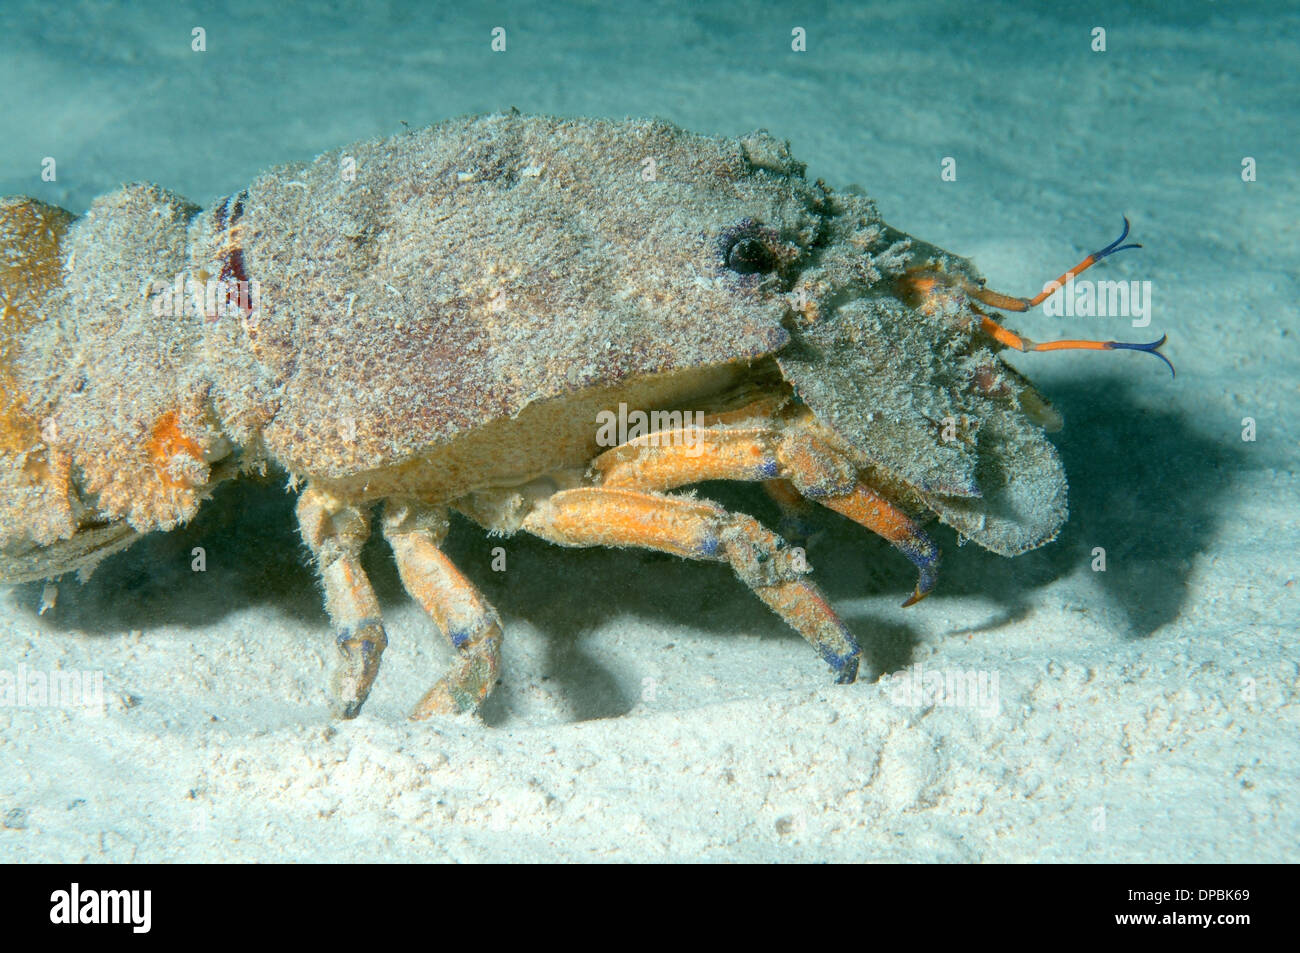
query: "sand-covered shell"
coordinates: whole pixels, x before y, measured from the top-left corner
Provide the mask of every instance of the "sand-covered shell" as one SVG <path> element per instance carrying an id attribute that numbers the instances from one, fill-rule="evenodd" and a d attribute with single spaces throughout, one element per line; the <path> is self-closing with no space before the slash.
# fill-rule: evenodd
<path id="1" fill-rule="evenodd" d="M 821 190 L 806 183 L 782 144 L 763 134 L 736 140 L 692 135 L 663 122 L 550 119 L 507 114 L 445 123 L 417 133 L 329 152 L 312 163 L 275 169 L 255 181 L 241 198 L 243 267 L 261 283 L 262 313 L 255 327 L 229 343 L 258 356 L 257 388 L 276 404 L 263 436 L 269 452 L 306 473 L 332 477 L 385 466 L 538 403 L 584 389 L 683 370 L 755 359 L 785 346 L 784 301 L 771 289 L 725 269 L 718 244 L 725 231 L 749 219 L 762 220 L 803 256 L 819 235 Z M 197 221 L 198 248 L 215 228 L 206 212 Z M 355 439 L 340 443 L 335 425 L 355 420 Z"/>
<path id="2" fill-rule="evenodd" d="M 112 544 L 187 520 L 216 483 L 266 458 L 321 486 L 342 480 L 355 497 L 424 492 L 425 470 L 403 483 L 390 474 L 473 438 L 482 445 L 442 467 L 442 498 L 527 475 L 538 447 L 568 441 L 564 465 L 585 463 L 595 428 L 548 420 L 527 446 L 509 446 L 530 413 L 587 393 L 618 401 L 622 389 L 687 407 L 718 383 L 703 371 L 777 365 L 799 398 L 846 441 L 881 482 L 993 551 L 1012 555 L 1050 539 L 1065 517 L 1065 481 L 1056 453 L 1024 411 L 1029 385 L 1000 361 L 960 308 L 917 309 L 898 292 L 897 277 L 920 262 L 971 271 L 969 264 L 885 226 L 870 198 L 808 182 L 786 144 L 761 131 L 739 139 L 698 136 L 663 122 L 530 117 L 512 113 L 452 120 L 421 131 L 353 145 L 271 171 L 205 210 L 153 185 L 130 185 L 101 198 L 80 219 L 19 199 L 4 205 L 8 311 L 2 339 L 6 434 L 0 473 L 8 558 L 80 531 L 113 527 Z M 249 284 L 255 292 L 234 305 L 188 289 L 215 280 Z M 23 519 L 34 494 L 49 494 L 46 526 Z M 21 472 L 29 456 L 61 471 L 32 483 Z"/>

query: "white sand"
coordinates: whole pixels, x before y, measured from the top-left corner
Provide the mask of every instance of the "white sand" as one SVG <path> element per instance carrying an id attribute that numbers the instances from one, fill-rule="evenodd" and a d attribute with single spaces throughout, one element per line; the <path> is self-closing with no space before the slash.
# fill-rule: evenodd
<path id="1" fill-rule="evenodd" d="M 1295 663 L 1297 514 L 1297 121 L 1296 15 L 1271 5 L 1189 8 L 1185 25 L 1158 11 L 1044 20 L 992 3 L 973 20 L 940 4 L 893 3 L 817 16 L 747 9 L 743 21 L 645 4 L 633 23 L 596 4 L 577 13 L 376 15 L 339 3 L 328 18 L 287 22 L 251 1 L 207 22 L 87 4 L 6 4 L 0 12 L 0 77 L 10 98 L 0 122 L 0 194 L 29 193 L 77 211 L 121 181 L 154 180 L 205 204 L 246 184 L 261 167 L 459 113 L 507 108 L 575 115 L 657 114 L 699 131 L 734 135 L 762 125 L 789 139 L 814 178 L 867 187 L 891 224 L 976 260 L 994 287 L 1022 294 L 1112 237 L 1126 213 L 1145 248 L 1107 261 L 1104 277 L 1153 281 L 1152 327 L 1133 330 L 1125 317 L 1068 322 L 1033 313 L 1011 323 L 1033 337 L 1170 338 L 1178 379 L 1141 354 L 1050 354 L 1017 358 L 1067 417 L 1058 442 L 1070 473 L 1072 517 L 1060 540 L 1009 562 L 934 530 L 947 559 L 936 595 L 905 611 L 911 568 L 884 544 L 829 514 L 809 554 L 820 582 L 861 640 L 873 668 L 854 686 L 836 687 L 816 655 L 721 568 L 629 552 L 563 551 L 530 539 L 510 540 L 508 572 L 490 571 L 488 539 L 460 521 L 451 552 L 500 609 L 506 622 L 505 676 L 481 723 L 409 724 L 402 718 L 450 656 L 401 587 L 381 546 L 368 553 L 393 643 L 364 716 L 350 724 L 329 721 L 323 688 L 331 635 L 292 525 L 291 501 L 274 482 L 223 490 L 193 525 L 113 558 L 87 584 L 63 583 L 55 609 L 38 618 L 39 584 L 0 593 L 0 670 L 102 670 L 106 712 L 0 707 L 0 860 L 854 860 L 1287 861 L 1300 857 L 1300 674 Z M 911 707 L 897 700 L 898 674 L 913 666 L 997 676 L 998 708 Z M 747 487 L 709 493 L 770 520 L 771 505 Z M 508 28 L 508 52 L 489 53 L 489 28 Z M 808 29 L 809 52 L 789 53 L 790 27 Z M 38 181 L 41 157 L 57 157 L 59 182 Z M 1089 51 L 1089 29 L 1107 27 L 1109 52 Z M 207 27 L 209 53 L 189 52 L 194 25 Z M 958 159 L 958 181 L 939 182 L 941 157 Z M 190 572 L 191 547 L 207 548 L 208 572 Z M 1257 158 L 1259 181 L 1241 182 L 1242 157 Z M 1089 568 L 1096 546 L 1106 548 L 1107 571 Z M 1258 440 L 1241 441 L 1245 416 L 1256 420 Z"/>

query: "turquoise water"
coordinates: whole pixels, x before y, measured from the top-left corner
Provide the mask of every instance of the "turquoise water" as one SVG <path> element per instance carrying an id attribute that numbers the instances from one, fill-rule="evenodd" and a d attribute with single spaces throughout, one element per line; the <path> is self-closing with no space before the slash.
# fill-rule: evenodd
<path id="1" fill-rule="evenodd" d="M 895 609 L 911 572 L 885 545 L 827 517 L 811 556 L 819 581 L 859 634 L 877 675 L 937 657 L 974 665 L 1105 667 L 1111 657 L 1149 666 L 1149 690 L 1178 693 L 1202 661 L 1226 673 L 1195 688 L 1231 708 L 1241 677 L 1270 686 L 1266 708 L 1238 716 L 1260 735 L 1195 754 L 1201 794 L 1222 794 L 1213 780 L 1258 757 L 1278 767 L 1257 786 L 1280 794 L 1294 779 L 1295 747 L 1284 747 L 1296 602 L 1297 293 L 1300 12 L 1273 4 L 1068 4 L 1044 13 L 1014 3 L 736 4 L 717 9 L 665 3 L 510 6 L 336 3 L 309 13 L 250 2 L 222 6 L 6 3 L 0 10 L 0 195 L 28 194 L 78 213 L 121 182 L 153 181 L 206 206 L 241 189 L 266 167 L 463 114 L 509 109 L 569 116 L 658 116 L 698 132 L 732 136 L 762 127 L 787 140 L 812 177 L 867 190 L 891 225 L 974 260 L 994 287 L 1023 295 L 1115 236 L 1125 215 L 1142 247 L 1097 267 L 1108 278 L 1151 283 L 1151 326 L 1135 333 L 1127 317 L 1093 318 L 1085 330 L 1039 311 L 1008 322 L 1032 338 L 1168 336 L 1177 379 L 1140 354 L 1055 353 L 1015 358 L 1065 416 L 1056 440 L 1070 477 L 1071 518 L 1059 541 L 1008 563 L 936 531 L 947 557 L 937 596 L 908 615 Z M 220 709 L 247 732 L 321 721 L 326 621 L 292 524 L 292 504 L 275 478 L 222 492 L 196 524 L 112 558 L 86 585 L 62 584 L 57 609 L 38 618 L 39 585 L 17 586 L 0 605 L 1 661 L 53 653 L 116 673 L 120 693 L 142 696 L 182 727 Z M 534 540 L 518 543 L 518 574 L 485 573 L 493 542 L 461 522 L 448 549 L 501 609 L 520 646 L 488 721 L 502 731 L 645 713 L 645 678 L 657 678 L 660 709 L 687 712 L 828 682 L 817 659 L 723 571 L 627 552 L 560 553 Z M 1293 806 L 1251 829 L 1246 809 L 1166 823 L 1195 830 L 1206 859 L 1232 858 L 1234 833 L 1287 857 L 1297 824 Z M 397 720 L 446 658 L 435 648 L 394 648 L 391 685 L 374 697 L 374 717 Z M 208 652 L 222 659 L 197 684 L 164 679 L 120 637 L 159 630 L 165 664 L 188 671 Z M 380 547 L 367 553 L 384 608 L 413 642 L 425 638 Z M 772 520 L 769 503 L 745 489 L 717 488 L 716 498 Z M 0 793 L 39 811 L 36 774 Z M 809 859 L 850 855 L 854 845 L 826 839 L 807 848 Z M 1066 698 L 1062 732 L 1100 716 Z M 198 544 L 218 555 L 197 582 L 186 555 Z M 1119 839 L 1111 858 L 1171 857 Z M 56 748 L 74 743 L 44 722 L 33 736 Z M 230 632 L 267 634 L 250 647 L 222 647 Z M 1152 766 L 1153 787 L 1173 793 L 1179 782 Z M 671 642 L 680 656 L 664 676 L 659 654 Z M 31 856 L 63 856 L 63 848 L 30 845 Z M 1091 570 L 1097 546 L 1107 552 L 1106 574 Z M 493 51 L 494 29 L 504 29 L 505 50 Z M 611 842 L 587 832 L 590 852 Z"/>

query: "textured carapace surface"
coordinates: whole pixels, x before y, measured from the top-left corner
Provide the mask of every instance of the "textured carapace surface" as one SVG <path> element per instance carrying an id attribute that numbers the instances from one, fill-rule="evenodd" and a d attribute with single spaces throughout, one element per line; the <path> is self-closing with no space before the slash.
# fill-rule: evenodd
<path id="1" fill-rule="evenodd" d="M 20 320 L 7 317 L 0 373 L 26 416 L 21 444 L 0 447 L 0 578 L 34 577 L 44 570 L 32 549 L 92 528 L 127 536 L 185 521 L 218 480 L 270 459 L 294 475 L 363 499 L 400 492 L 436 502 L 481 486 L 503 485 L 591 458 L 594 410 L 627 401 L 685 408 L 776 364 L 798 397 L 857 450 L 864 468 L 916 509 L 929 509 L 990 550 L 1012 554 L 1049 540 L 1065 517 L 1065 481 L 1055 452 L 1025 412 L 1042 402 L 979 335 L 959 292 L 916 307 L 897 286 L 906 269 L 924 266 L 974 273 L 966 262 L 886 227 L 868 198 L 807 181 L 785 144 L 762 132 L 738 139 L 706 138 L 658 121 L 575 120 L 503 114 L 456 120 L 271 170 L 240 192 L 203 211 L 155 186 L 131 185 L 102 198 L 70 225 L 53 211 L 19 220 L 10 205 L 0 242 L 9 262 L 56 255 L 59 266 Z M 215 279 L 252 283 L 253 300 L 232 302 L 164 288 Z M 27 271 L 4 277 L 6 295 Z"/>

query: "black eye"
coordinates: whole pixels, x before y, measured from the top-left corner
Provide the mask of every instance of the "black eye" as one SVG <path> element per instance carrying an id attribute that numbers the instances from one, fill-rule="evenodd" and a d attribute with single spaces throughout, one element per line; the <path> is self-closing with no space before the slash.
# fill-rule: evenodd
<path id="1" fill-rule="evenodd" d="M 772 271 L 776 264 L 775 258 L 765 242 L 753 236 L 742 236 L 733 241 L 726 250 L 725 259 L 727 267 L 740 274 L 752 274 Z"/>

